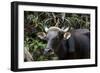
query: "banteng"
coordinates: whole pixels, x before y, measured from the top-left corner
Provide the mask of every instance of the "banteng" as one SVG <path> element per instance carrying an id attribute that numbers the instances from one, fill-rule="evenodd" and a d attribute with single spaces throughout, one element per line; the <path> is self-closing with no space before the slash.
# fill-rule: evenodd
<path id="1" fill-rule="evenodd" d="M 68 30 L 68 28 L 64 29 L 60 29 L 59 27 L 50 27 L 49 30 L 46 26 L 45 29 L 46 33 L 42 32 L 40 32 L 37 34 L 39 38 L 43 39 L 47 41 L 47 45 L 45 49 L 44 50 L 44 54 L 49 53 L 47 52 L 53 50 L 56 55 L 57 55 L 60 60 L 67 59 L 83 59 L 90 58 L 90 33 L 88 29 L 80 29 L 72 30 L 71 32 L 67 32 Z"/>

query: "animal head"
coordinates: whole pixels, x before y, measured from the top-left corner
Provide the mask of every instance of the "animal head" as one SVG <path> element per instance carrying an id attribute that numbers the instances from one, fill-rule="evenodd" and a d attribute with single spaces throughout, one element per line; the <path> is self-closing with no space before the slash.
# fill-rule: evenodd
<path id="1" fill-rule="evenodd" d="M 55 50 L 60 44 L 62 40 L 65 40 L 70 38 L 71 34 L 68 32 L 67 32 L 69 28 L 63 29 L 58 28 L 60 27 L 51 27 L 49 28 L 45 27 L 46 34 L 45 32 L 41 32 L 37 33 L 37 35 L 39 38 L 47 41 L 47 45 L 45 49 L 44 48 L 44 53 L 48 53 L 48 51 L 54 50 L 55 52 Z"/>

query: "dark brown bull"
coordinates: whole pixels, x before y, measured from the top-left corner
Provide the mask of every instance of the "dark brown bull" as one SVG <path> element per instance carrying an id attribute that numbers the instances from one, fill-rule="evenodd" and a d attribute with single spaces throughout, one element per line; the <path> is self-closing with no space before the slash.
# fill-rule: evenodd
<path id="1" fill-rule="evenodd" d="M 48 33 L 40 32 L 37 34 L 39 38 L 40 37 L 42 39 L 48 40 L 47 41 L 47 46 L 44 51 L 44 54 L 48 53 L 48 51 L 53 50 L 57 55 L 60 60 L 67 59 L 83 59 L 90 58 L 90 39 L 89 41 L 90 37 L 90 33 L 88 29 L 78 29 L 74 30 L 69 33 L 68 31 L 67 33 L 68 28 L 64 30 L 61 29 L 57 27 L 51 27 L 48 29 L 49 28 L 45 28 L 45 31 Z"/>

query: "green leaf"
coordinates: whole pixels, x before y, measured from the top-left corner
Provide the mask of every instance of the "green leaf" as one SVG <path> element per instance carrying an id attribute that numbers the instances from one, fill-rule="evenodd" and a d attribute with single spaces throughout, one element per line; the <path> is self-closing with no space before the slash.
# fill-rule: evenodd
<path id="1" fill-rule="evenodd" d="M 39 47 L 36 45 L 34 45 L 34 49 L 37 49 Z"/>

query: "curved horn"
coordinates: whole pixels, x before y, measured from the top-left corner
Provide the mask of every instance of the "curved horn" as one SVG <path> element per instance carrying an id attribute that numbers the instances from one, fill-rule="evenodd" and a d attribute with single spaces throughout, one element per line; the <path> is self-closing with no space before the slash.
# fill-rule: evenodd
<path id="1" fill-rule="evenodd" d="M 49 30 L 47 26 L 44 27 L 46 33 L 48 30 Z"/>
<path id="2" fill-rule="evenodd" d="M 64 32 L 67 32 L 69 29 L 69 27 L 65 28 L 67 29 L 62 28 L 63 33 Z"/>
<path id="3" fill-rule="evenodd" d="M 45 33 L 46 32 L 47 32 L 49 28 L 48 29 L 47 22 L 50 20 L 52 20 L 52 18 L 47 18 L 49 19 L 46 19 L 43 26 L 44 26 Z"/>

